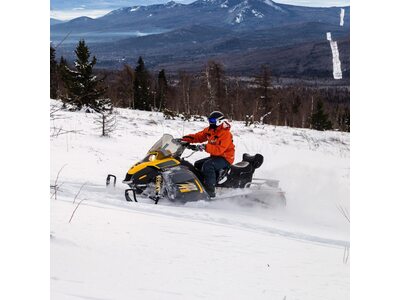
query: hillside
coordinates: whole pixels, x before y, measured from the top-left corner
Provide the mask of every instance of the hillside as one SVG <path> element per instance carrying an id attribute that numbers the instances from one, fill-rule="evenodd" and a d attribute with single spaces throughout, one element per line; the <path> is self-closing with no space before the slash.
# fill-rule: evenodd
<path id="1" fill-rule="evenodd" d="M 176 73 L 180 70 L 199 72 L 208 60 L 213 59 L 225 62 L 227 72 L 250 76 L 263 64 L 270 65 L 275 75 L 302 78 L 330 78 L 332 73 L 331 56 L 325 33 L 330 31 L 334 40 L 347 41 L 339 47 L 343 63 L 346 67 L 344 78 L 348 83 L 350 66 L 349 59 L 350 48 L 347 42 L 350 36 L 350 8 L 346 6 L 343 26 L 339 26 L 340 16 L 340 7 L 316 8 L 277 4 L 272 1 L 256 0 L 219 0 L 207 1 L 199 0 L 186 5 L 173 2 L 157 5 L 125 7 L 115 10 L 104 16 L 96 19 L 81 17 L 64 23 L 51 26 L 51 40 L 55 43 L 64 40 L 57 54 L 72 61 L 74 48 L 79 39 L 85 39 L 96 56 L 100 67 L 113 69 L 120 68 L 126 63 L 134 65 L 139 56 L 143 56 L 149 67 L 155 71 L 165 67 L 168 72 Z M 325 49 L 323 55 L 314 55 L 314 48 L 318 53 L 325 42 Z M 279 52 L 286 53 L 283 57 Z"/>
<path id="2" fill-rule="evenodd" d="M 103 138 L 93 121 L 93 113 L 59 111 L 57 120 L 51 122 L 50 126 L 75 131 L 51 139 L 51 185 L 62 167 L 59 177 L 60 190 L 56 199 L 51 198 L 51 299 L 185 299 L 194 298 L 217 299 L 343 299 L 349 298 L 349 265 L 343 262 L 345 248 L 349 247 L 349 223 L 338 210 L 338 205 L 349 210 L 349 134 L 338 132 L 319 132 L 311 130 L 271 126 L 245 127 L 242 122 L 231 122 L 236 148 L 236 162 L 244 152 L 264 154 L 265 162 L 256 172 L 256 176 L 280 180 L 280 185 L 286 193 L 287 207 L 283 209 L 265 208 L 243 199 L 229 199 L 180 205 L 162 201 L 157 205 L 147 203 L 128 203 L 124 200 L 122 179 L 130 166 L 143 157 L 147 150 L 162 134 L 169 133 L 177 137 L 205 128 L 206 123 L 164 119 L 160 113 L 121 109 L 116 109 L 118 127 L 111 137 Z M 105 178 L 108 173 L 117 174 L 118 182 L 115 188 L 105 188 Z M 204 157 L 205 153 L 196 153 L 187 160 L 192 161 Z M 82 201 L 70 222 L 71 214 L 81 200 Z M 60 102 L 51 100 L 51 106 L 61 106 Z"/>

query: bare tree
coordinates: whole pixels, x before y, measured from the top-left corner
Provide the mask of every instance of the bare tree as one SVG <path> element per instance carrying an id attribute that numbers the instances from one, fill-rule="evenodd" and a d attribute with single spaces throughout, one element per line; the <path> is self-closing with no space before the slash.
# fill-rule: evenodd
<path id="1" fill-rule="evenodd" d="M 57 200 L 57 193 L 59 189 L 63 183 L 62 182 L 59 186 L 58 183 L 59 176 L 61 172 L 66 165 L 65 163 L 60 169 L 57 174 L 54 184 L 55 185 L 50 185 L 50 188 L 54 190 L 53 194 L 51 195 L 51 199 L 54 195 L 54 199 Z"/>
<path id="2" fill-rule="evenodd" d="M 206 115 L 213 110 L 221 110 L 227 117 L 237 120 L 247 120 L 247 124 L 266 123 L 281 126 L 301 127 L 306 128 L 310 127 L 310 118 L 315 111 L 315 103 L 321 100 L 334 129 L 346 131 L 350 131 L 350 90 L 345 87 L 328 87 L 324 88 L 303 83 L 294 84 L 288 81 L 281 81 L 280 85 L 273 85 L 276 80 L 276 73 L 273 78 L 271 71 L 267 66 L 261 66 L 259 71 L 253 76 L 247 77 L 233 77 L 225 75 L 223 65 L 215 61 L 209 61 L 200 73 L 191 73 L 187 71 L 180 71 L 177 76 L 173 75 L 168 85 L 167 93 L 164 91 L 163 84 L 159 77 L 147 75 L 148 90 L 146 90 L 149 97 L 146 103 L 150 103 L 153 109 L 166 111 L 166 117 L 173 117 L 184 113 L 187 119 L 194 115 Z M 139 108 L 137 98 L 133 102 L 132 83 L 137 75 L 132 68 L 126 66 L 120 71 L 108 71 L 115 76 L 109 76 L 107 82 L 111 92 L 107 95 L 113 100 L 114 105 L 129 106 Z M 59 127 L 53 134 L 58 135 L 64 133 Z"/>
<path id="3" fill-rule="evenodd" d="M 51 124 L 50 131 L 50 138 L 57 138 L 58 136 L 70 133 L 79 133 L 79 131 L 75 130 L 67 130 L 63 129 L 63 127 L 58 126 L 55 124 L 57 120 L 67 119 L 67 117 L 61 115 L 60 112 L 62 110 L 62 106 L 61 106 L 57 104 L 52 104 L 50 108 L 50 120 Z"/>
<path id="4" fill-rule="evenodd" d="M 128 107 L 134 109 L 135 109 L 134 89 L 135 73 L 134 69 L 128 65 L 124 65 L 123 69 L 118 73 L 117 80 L 116 79 L 117 94 L 118 100 L 122 102 L 124 107 Z"/>
<path id="5" fill-rule="evenodd" d="M 270 94 L 271 84 L 271 73 L 269 69 L 266 65 L 262 65 L 260 73 L 256 76 L 255 80 L 257 87 L 257 95 L 255 103 L 255 108 L 253 113 L 257 120 L 261 113 L 263 115 L 268 115 L 271 110 L 271 98 Z"/>
<path id="6" fill-rule="evenodd" d="M 83 199 L 79 201 L 72 213 L 69 220 L 69 222 L 70 224 L 73 218 L 75 213 L 80 205 L 85 199 Z M 82 184 L 79 190 L 75 196 L 73 202 L 73 204 L 74 204 L 81 191 L 83 188 L 87 183 L 88 182 L 86 182 Z"/>
<path id="7" fill-rule="evenodd" d="M 192 88 L 191 84 L 192 80 L 192 76 L 189 74 L 185 72 L 180 72 L 179 75 L 179 81 L 180 97 L 182 98 L 183 110 L 186 114 L 190 114 L 191 112 L 191 88 Z"/>
<path id="8" fill-rule="evenodd" d="M 207 92 L 207 99 L 208 109 L 211 111 L 219 109 L 224 103 L 226 96 L 227 91 L 225 87 L 226 83 L 225 82 L 225 75 L 222 64 L 214 61 L 209 61 L 206 66 L 205 71 L 205 81 Z"/>

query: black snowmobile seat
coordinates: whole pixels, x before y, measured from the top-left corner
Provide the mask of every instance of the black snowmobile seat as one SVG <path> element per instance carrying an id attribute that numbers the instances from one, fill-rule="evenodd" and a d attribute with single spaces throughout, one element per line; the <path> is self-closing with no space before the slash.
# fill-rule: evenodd
<path id="1" fill-rule="evenodd" d="M 247 161 L 242 161 L 235 164 L 232 164 L 231 167 L 232 172 L 237 173 L 235 172 L 239 173 L 246 172 L 250 172 L 252 168 L 251 167 L 250 163 Z"/>
<path id="2" fill-rule="evenodd" d="M 263 163 L 263 156 L 260 154 L 256 154 L 253 156 L 249 155 L 248 153 L 244 153 L 242 158 L 243 162 L 248 162 L 252 164 L 254 168 L 259 168 Z"/>
<path id="3" fill-rule="evenodd" d="M 234 166 L 237 168 L 245 168 L 249 166 L 249 162 L 245 161 L 240 161 L 242 162 L 239 162 L 233 165 Z"/>

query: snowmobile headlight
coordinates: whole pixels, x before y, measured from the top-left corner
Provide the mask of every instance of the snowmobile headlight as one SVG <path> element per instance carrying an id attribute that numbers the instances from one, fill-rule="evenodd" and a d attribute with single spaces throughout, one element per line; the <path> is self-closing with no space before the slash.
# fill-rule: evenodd
<path id="1" fill-rule="evenodd" d="M 156 160 L 156 156 L 157 155 L 153 154 L 151 155 L 150 155 L 148 159 L 150 162 Z"/>

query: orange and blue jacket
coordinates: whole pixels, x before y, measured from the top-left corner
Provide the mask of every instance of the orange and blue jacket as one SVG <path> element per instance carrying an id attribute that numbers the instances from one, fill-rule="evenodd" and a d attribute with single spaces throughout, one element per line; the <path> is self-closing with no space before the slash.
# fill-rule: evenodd
<path id="1" fill-rule="evenodd" d="M 217 156 L 225 158 L 232 165 L 234 161 L 235 147 L 233 143 L 233 139 L 232 135 L 230 131 L 230 126 L 226 121 L 222 124 L 215 129 L 211 129 L 208 127 L 201 131 L 197 133 L 184 136 L 182 140 L 191 143 L 202 143 L 207 141 L 205 151 L 212 156 Z"/>

